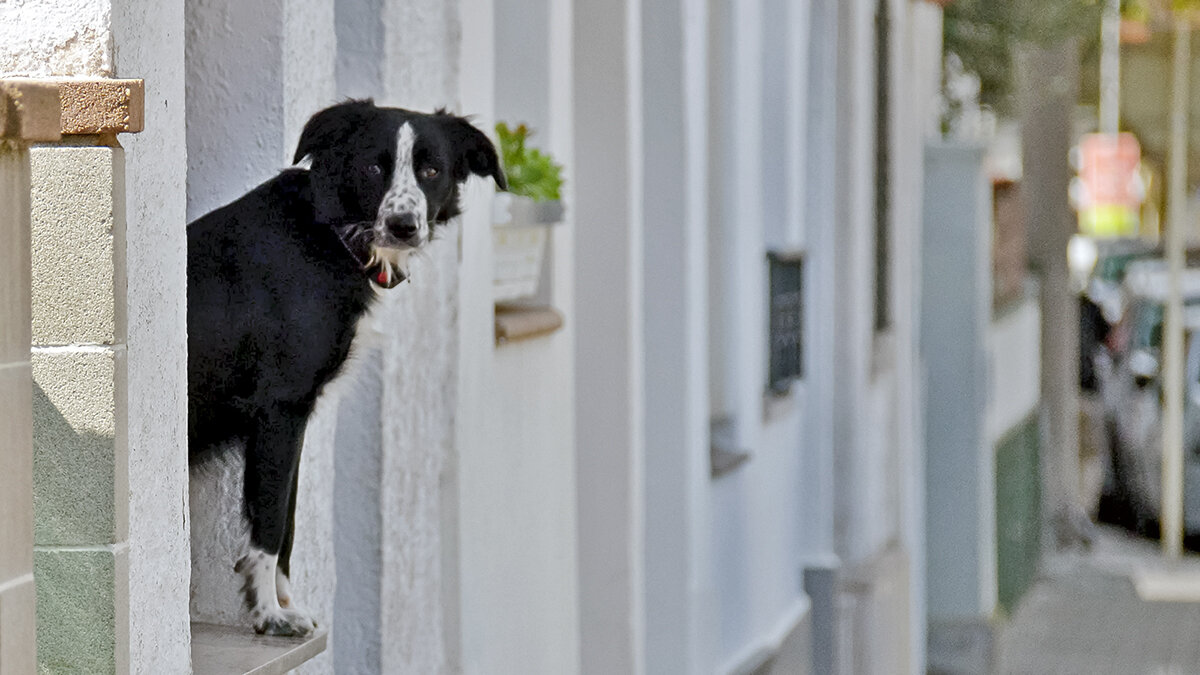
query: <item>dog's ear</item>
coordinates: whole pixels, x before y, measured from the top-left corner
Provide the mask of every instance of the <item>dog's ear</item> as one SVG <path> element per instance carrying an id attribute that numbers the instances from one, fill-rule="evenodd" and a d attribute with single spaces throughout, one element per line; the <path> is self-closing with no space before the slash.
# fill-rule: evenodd
<path id="1" fill-rule="evenodd" d="M 466 179 L 468 172 L 484 177 L 491 177 L 501 190 L 507 190 L 507 182 L 494 145 L 489 138 L 466 119 L 439 110 L 438 115 L 446 129 L 451 142 L 455 156 L 455 178 L 460 181 Z"/>
<path id="2" fill-rule="evenodd" d="M 344 142 L 361 123 L 364 117 L 376 108 L 371 98 L 363 100 L 351 100 L 322 110 L 312 116 L 303 128 L 292 163 L 299 163 L 304 157 L 320 151 L 333 148 Z"/>

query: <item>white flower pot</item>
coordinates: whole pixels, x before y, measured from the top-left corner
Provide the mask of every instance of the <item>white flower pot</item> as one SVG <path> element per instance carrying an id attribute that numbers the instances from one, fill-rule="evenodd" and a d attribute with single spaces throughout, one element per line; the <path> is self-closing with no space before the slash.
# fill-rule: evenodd
<path id="1" fill-rule="evenodd" d="M 561 201 L 535 202 L 527 197 L 498 193 L 493 203 L 493 293 L 495 302 L 506 302 L 524 299 L 537 294 L 540 284 L 549 228 L 562 220 L 563 208 Z"/>

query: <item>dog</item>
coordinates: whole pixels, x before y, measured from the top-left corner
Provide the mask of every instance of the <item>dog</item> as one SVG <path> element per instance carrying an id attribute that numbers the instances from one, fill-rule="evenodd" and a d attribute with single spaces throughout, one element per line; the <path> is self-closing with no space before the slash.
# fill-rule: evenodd
<path id="1" fill-rule="evenodd" d="M 187 228 L 187 267 L 189 460 L 195 467 L 234 446 L 245 451 L 243 513 L 249 528 L 249 548 L 234 566 L 244 580 L 244 599 L 257 633 L 300 636 L 316 629 L 311 616 L 292 605 L 289 577 L 301 447 L 307 421 L 324 386 L 338 374 L 350 351 L 356 324 L 378 294 L 407 278 L 406 258 L 428 242 L 436 229 L 460 213 L 459 188 L 472 175 L 492 178 L 500 190 L 508 187 L 493 143 L 466 119 L 443 111 L 425 114 L 356 99 L 317 112 L 304 126 L 293 162 L 308 161 L 308 168 L 291 167 L 233 202 L 195 220 Z"/>

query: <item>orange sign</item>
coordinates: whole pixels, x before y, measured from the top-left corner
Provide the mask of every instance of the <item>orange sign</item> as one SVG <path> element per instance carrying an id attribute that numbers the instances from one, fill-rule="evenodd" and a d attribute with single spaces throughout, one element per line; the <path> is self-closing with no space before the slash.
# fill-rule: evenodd
<path id="1" fill-rule="evenodd" d="M 1080 230 L 1083 234 L 1100 237 L 1135 236 L 1138 229 L 1138 213 L 1145 196 L 1145 189 L 1140 173 L 1140 146 L 1134 134 L 1122 133 L 1115 136 L 1104 134 L 1088 134 L 1081 139 L 1078 157 L 1078 178 L 1072 185 L 1072 200 L 1079 213 Z"/>

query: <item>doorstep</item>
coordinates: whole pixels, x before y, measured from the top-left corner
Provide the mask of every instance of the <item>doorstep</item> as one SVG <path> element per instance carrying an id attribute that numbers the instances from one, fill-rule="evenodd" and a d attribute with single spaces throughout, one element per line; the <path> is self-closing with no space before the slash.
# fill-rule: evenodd
<path id="1" fill-rule="evenodd" d="M 283 675 L 324 651 L 327 643 L 327 630 L 318 630 L 313 635 L 302 638 L 293 638 L 257 635 L 249 628 L 192 622 L 191 627 L 192 642 L 191 653 L 193 675 Z"/>

